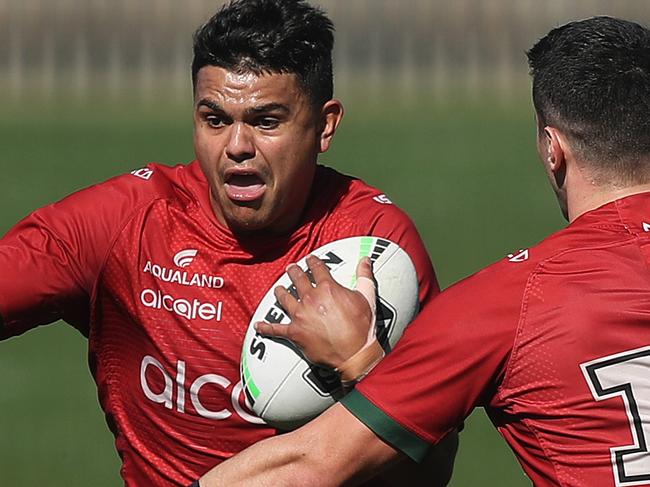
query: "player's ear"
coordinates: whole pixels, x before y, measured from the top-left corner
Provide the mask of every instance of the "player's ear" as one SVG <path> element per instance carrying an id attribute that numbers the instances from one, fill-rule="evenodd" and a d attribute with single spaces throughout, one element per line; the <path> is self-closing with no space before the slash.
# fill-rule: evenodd
<path id="1" fill-rule="evenodd" d="M 329 148 L 332 140 L 344 114 L 344 109 L 342 104 L 339 100 L 333 99 L 326 102 L 321 109 L 321 128 L 319 136 L 319 149 L 321 153 L 326 152 Z"/>
<path id="2" fill-rule="evenodd" d="M 558 187 L 562 187 L 564 180 L 564 176 L 566 173 L 566 161 L 568 150 L 568 145 L 566 139 L 560 131 L 553 127 L 548 126 L 543 128 L 546 141 L 546 147 L 545 162 L 551 174 L 555 176 Z"/>

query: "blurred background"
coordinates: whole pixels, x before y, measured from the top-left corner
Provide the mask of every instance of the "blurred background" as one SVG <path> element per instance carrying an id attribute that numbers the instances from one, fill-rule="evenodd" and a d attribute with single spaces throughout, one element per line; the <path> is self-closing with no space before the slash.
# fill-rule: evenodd
<path id="1" fill-rule="evenodd" d="M 564 225 L 535 154 L 534 115 L 530 102 L 525 51 L 549 29 L 566 21 L 601 14 L 615 15 L 648 24 L 650 17 L 647 0 L 453 0 L 320 0 L 336 24 L 336 92 L 348 109 L 333 148 L 321 161 L 377 185 L 412 216 L 426 241 L 443 288 L 517 249 L 528 247 Z M 224 2 L 191 0 L 0 0 L 0 235 L 31 210 L 88 185 L 153 161 L 174 164 L 192 160 L 190 63 L 192 32 Z M 120 486 L 119 462 L 97 401 L 95 387 L 87 368 L 86 341 L 66 324 L 57 323 L 0 344 L 0 484 L 22 486 Z M 505 444 L 479 410 L 467 421 L 452 486 L 530 486 Z"/>

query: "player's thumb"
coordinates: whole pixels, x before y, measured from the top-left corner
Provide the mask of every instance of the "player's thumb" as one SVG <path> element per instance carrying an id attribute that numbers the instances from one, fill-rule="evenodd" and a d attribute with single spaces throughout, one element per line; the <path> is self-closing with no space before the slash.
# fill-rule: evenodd
<path id="1" fill-rule="evenodd" d="M 376 305 L 376 285 L 372 271 L 372 262 L 367 256 L 366 258 L 361 259 L 357 266 L 356 275 L 357 279 L 356 290 L 361 293 L 369 305 L 371 312 L 371 318 L 368 329 L 366 343 L 363 348 L 367 347 L 374 341 L 375 337 Z"/>
<path id="2" fill-rule="evenodd" d="M 367 257 L 365 257 L 359 261 L 356 271 L 356 290 L 360 292 L 369 304 L 374 319 L 376 311 L 376 286 L 372 270 L 372 265 L 371 260 Z"/>

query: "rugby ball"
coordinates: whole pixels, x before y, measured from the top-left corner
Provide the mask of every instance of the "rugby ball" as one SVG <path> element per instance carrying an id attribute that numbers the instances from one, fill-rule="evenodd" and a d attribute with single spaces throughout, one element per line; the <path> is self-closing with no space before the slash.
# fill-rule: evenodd
<path id="1" fill-rule="evenodd" d="M 291 282 L 286 272 L 270 288 L 259 304 L 251 320 L 243 344 L 240 369 L 246 400 L 249 406 L 260 418 L 273 427 L 284 430 L 293 429 L 307 422 L 333 404 L 344 395 L 338 375 L 333 370 L 314 365 L 304 358 L 299 349 L 286 340 L 263 337 L 255 332 L 253 324 L 259 321 L 286 324 L 290 322 L 290 318 L 277 302 L 273 291 L 276 286 L 291 287 Z M 378 339 L 388 353 L 401 336 L 404 329 L 417 313 L 419 304 L 418 294 L 419 286 L 415 267 L 407 253 L 395 243 L 383 238 L 368 236 L 358 236 L 331 242 L 310 253 L 325 262 L 335 280 L 348 288 L 354 288 L 356 279 L 356 268 L 360 259 L 367 256 L 371 258 L 377 286 L 377 309 L 376 330 Z M 304 258 L 297 263 L 302 269 L 308 270 Z"/>

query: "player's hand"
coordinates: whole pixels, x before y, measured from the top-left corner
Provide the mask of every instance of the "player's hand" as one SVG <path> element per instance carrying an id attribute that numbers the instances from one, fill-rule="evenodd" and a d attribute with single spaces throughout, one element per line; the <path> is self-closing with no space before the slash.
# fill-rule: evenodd
<path id="1" fill-rule="evenodd" d="M 357 266 L 357 290 L 350 290 L 339 284 L 333 279 L 326 265 L 320 259 L 309 255 L 307 262 L 315 282 L 313 286 L 308 276 L 299 266 L 293 264 L 286 270 L 300 299 L 296 299 L 284 287 L 278 286 L 273 290 L 279 303 L 292 319 L 289 325 L 259 322 L 255 325 L 257 332 L 262 335 L 288 339 L 298 346 L 309 360 L 317 364 L 337 368 L 374 338 L 374 319 L 376 303 L 376 289 L 373 278 L 371 261 L 367 258 L 362 259 Z"/>

